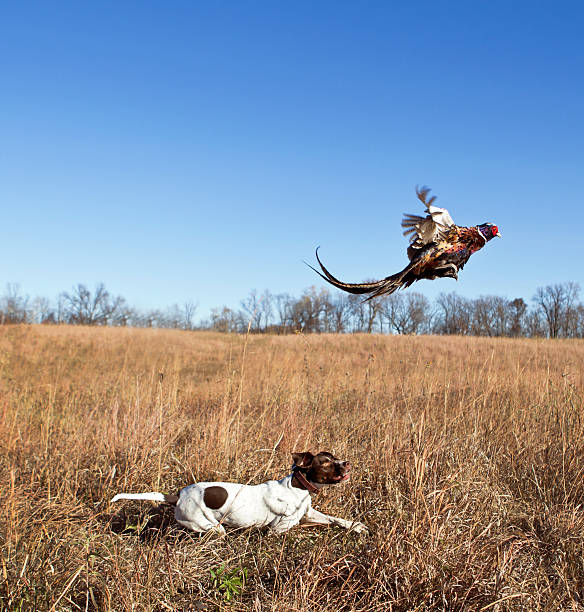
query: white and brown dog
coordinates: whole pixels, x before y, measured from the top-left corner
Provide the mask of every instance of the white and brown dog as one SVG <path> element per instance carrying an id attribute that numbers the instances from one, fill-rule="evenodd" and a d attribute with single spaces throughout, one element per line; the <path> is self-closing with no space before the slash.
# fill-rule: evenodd
<path id="1" fill-rule="evenodd" d="M 123 499 L 150 500 L 175 504 L 175 518 L 181 525 L 198 532 L 214 530 L 225 534 L 224 526 L 239 528 L 258 527 L 268 528 L 276 533 L 282 533 L 297 525 L 335 525 L 361 533 L 369 531 L 364 524 L 326 515 L 311 508 L 311 494 L 326 486 L 337 484 L 348 479 L 351 467 L 349 462 L 340 460 L 327 452 L 319 452 L 316 456 L 309 452 L 291 454 L 294 461 L 292 473 L 278 481 L 273 480 L 255 486 L 226 482 L 203 482 L 190 485 L 182 489 L 178 496 L 152 492 L 139 494 L 118 494 L 110 501 L 114 502 Z"/>

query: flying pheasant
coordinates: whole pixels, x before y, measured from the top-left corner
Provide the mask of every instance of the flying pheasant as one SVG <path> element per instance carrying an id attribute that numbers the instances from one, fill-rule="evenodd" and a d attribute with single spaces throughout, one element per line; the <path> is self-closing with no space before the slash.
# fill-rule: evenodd
<path id="1" fill-rule="evenodd" d="M 479 250 L 494 237 L 501 235 L 496 225 L 488 223 L 470 227 L 457 226 L 446 209 L 433 206 L 436 196 L 426 199 L 431 189 L 424 187 L 420 189 L 416 188 L 417 198 L 425 205 L 427 217 L 405 214 L 402 221 L 403 233 L 410 236 L 410 244 L 407 251 L 410 262 L 402 271 L 378 281 L 363 283 L 346 283 L 337 279 L 328 271 L 319 258 L 317 247 L 316 254 L 322 273 L 310 266 L 316 272 L 325 280 L 337 288 L 353 294 L 370 294 L 367 300 L 386 294 L 390 294 L 401 288 L 406 288 L 418 280 L 442 278 L 447 277 L 457 279 L 458 273 L 464 266 L 472 254 Z"/>

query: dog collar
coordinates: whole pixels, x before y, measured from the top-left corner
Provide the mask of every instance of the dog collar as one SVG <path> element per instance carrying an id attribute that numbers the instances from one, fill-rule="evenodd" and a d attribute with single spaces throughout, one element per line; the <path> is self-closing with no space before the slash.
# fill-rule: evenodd
<path id="1" fill-rule="evenodd" d="M 311 493 L 318 493 L 320 489 L 307 480 L 303 473 L 296 467 L 293 471 L 293 475 L 302 486 Z"/>

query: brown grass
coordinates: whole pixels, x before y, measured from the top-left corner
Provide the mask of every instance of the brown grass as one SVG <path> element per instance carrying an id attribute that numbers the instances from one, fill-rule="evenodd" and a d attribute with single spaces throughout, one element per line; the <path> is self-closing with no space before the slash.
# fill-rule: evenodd
<path id="1" fill-rule="evenodd" d="M 0 569 L 0 602 L 5 610 L 170 610 L 208 609 L 259 610 L 577 610 L 584 601 L 584 424 L 583 420 L 584 342 L 436 337 L 327 336 L 249 337 L 171 331 L 58 327 L 0 327 L 0 457 L 2 563 Z M 174 522 L 171 511 L 146 502 L 107 502 L 117 491 L 174 491 L 196 480 L 230 480 L 255 483 L 288 473 L 291 450 L 327 449 L 355 464 L 352 481 L 321 494 L 313 503 L 324 512 L 365 521 L 373 533 L 369 538 L 335 529 L 296 529 L 281 537 L 257 531 L 234 532 L 224 539 L 185 531 Z M 213 584 L 210 572 L 223 564 L 233 572 L 248 569 L 247 584 L 230 603 Z"/>

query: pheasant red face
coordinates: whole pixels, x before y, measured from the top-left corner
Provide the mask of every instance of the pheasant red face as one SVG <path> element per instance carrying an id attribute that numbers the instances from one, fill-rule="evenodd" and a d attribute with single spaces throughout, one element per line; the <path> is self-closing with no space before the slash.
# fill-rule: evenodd
<path id="1" fill-rule="evenodd" d="M 493 225 L 491 229 L 493 237 L 494 236 L 499 236 L 499 230 L 497 226 L 495 225 Z"/>

